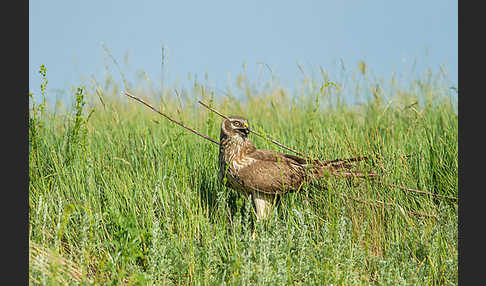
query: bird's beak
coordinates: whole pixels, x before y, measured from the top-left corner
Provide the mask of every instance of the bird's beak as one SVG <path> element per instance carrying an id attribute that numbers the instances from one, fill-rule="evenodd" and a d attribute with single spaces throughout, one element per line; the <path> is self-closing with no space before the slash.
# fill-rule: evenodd
<path id="1" fill-rule="evenodd" d="M 250 129 L 248 124 L 246 123 L 244 123 L 244 131 L 247 136 L 250 132 Z"/>
<path id="2" fill-rule="evenodd" d="M 239 130 L 245 134 L 246 135 L 248 135 L 250 133 L 250 129 L 248 124 L 246 123 L 244 123 L 243 127 L 238 129 Z"/>

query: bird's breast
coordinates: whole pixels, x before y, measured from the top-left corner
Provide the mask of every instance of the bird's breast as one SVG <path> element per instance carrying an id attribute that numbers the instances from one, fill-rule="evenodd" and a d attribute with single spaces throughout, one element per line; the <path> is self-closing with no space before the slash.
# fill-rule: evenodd
<path id="1" fill-rule="evenodd" d="M 248 166 L 256 160 L 247 156 L 246 157 L 242 144 L 238 144 L 238 143 L 231 140 L 222 140 L 220 143 L 219 166 L 219 172 L 218 176 L 221 181 L 225 176 L 228 181 L 233 188 L 239 189 L 243 188 L 243 183 L 239 176 L 239 171 L 243 168 Z"/>

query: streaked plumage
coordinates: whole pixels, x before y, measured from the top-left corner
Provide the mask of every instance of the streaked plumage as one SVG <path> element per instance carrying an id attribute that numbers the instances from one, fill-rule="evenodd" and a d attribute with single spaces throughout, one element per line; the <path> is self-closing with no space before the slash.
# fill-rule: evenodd
<path id="1" fill-rule="evenodd" d="M 348 162 L 358 161 L 365 158 L 359 158 L 344 160 L 321 161 L 317 160 L 310 162 L 304 158 L 269 150 L 256 149 L 248 136 L 250 131 L 248 122 L 244 117 L 234 116 L 222 122 L 220 137 L 219 164 L 218 178 L 222 184 L 226 180 L 226 186 L 252 196 L 258 218 L 265 218 L 276 195 L 298 190 L 304 183 L 308 182 L 313 178 L 317 179 L 327 174 L 348 177 L 360 177 L 374 175 L 373 173 L 364 174 L 364 173 L 350 170 L 353 166 Z"/>

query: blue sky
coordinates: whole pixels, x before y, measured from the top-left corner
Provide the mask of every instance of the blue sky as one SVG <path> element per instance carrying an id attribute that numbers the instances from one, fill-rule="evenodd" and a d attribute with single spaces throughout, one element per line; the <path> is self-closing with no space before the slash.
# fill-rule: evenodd
<path id="1" fill-rule="evenodd" d="M 229 80 L 234 81 L 242 69 L 242 64 L 246 63 L 250 80 L 256 80 L 261 61 L 269 65 L 283 86 L 292 87 L 300 74 L 297 63 L 308 69 L 316 69 L 320 66 L 332 72 L 340 60 L 351 69 L 355 68 L 359 60 L 364 60 L 375 75 L 387 77 L 408 67 L 416 60 L 415 72 L 419 74 L 430 68 L 436 72 L 440 65 L 446 70 L 452 85 L 458 86 L 458 1 L 444 0 L 419 1 L 415 0 L 401 1 L 372 0 L 368 1 L 181 1 L 67 1 L 55 0 L 39 1 L 29 0 L 29 89 L 37 95 L 40 91 L 39 65 L 46 64 L 48 76 L 48 94 L 52 97 L 64 92 L 69 93 L 70 86 L 77 86 L 92 75 L 101 83 L 105 79 L 105 54 L 101 42 L 106 45 L 125 71 L 130 82 L 134 82 L 137 71 L 145 71 L 153 83 L 160 83 L 161 73 L 161 46 L 165 45 L 167 55 L 164 76 L 168 84 L 188 81 L 188 74 L 197 75 L 202 81 L 207 73 L 211 85 L 223 89 Z M 112 63 L 108 61 L 113 76 L 121 83 L 121 78 Z M 125 64 L 126 54 L 130 60 Z"/>

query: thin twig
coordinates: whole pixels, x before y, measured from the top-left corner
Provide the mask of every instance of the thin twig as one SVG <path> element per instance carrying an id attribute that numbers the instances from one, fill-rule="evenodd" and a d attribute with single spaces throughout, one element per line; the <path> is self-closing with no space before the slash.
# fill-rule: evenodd
<path id="1" fill-rule="evenodd" d="M 131 98 L 136 100 L 145 105 L 157 113 L 165 117 L 174 123 L 204 138 L 218 145 L 220 143 L 211 138 L 205 135 L 204 135 L 197 131 L 189 127 L 188 127 L 181 123 L 173 119 L 164 113 L 163 113 L 156 109 L 152 106 L 141 99 L 136 97 L 129 93 L 130 92 L 125 91 L 125 95 L 126 95 Z"/>
<path id="2" fill-rule="evenodd" d="M 343 196 L 349 199 L 351 199 L 357 202 L 362 203 L 371 204 L 375 203 L 380 204 L 384 206 L 398 206 L 401 208 L 399 205 L 395 205 L 391 203 L 386 203 L 381 201 L 377 201 L 375 200 L 369 201 L 357 198 L 351 197 L 345 194 L 340 194 Z M 413 215 L 436 219 L 438 222 L 438 218 L 437 216 L 423 213 L 411 211 L 405 211 L 409 214 L 411 214 Z"/>
<path id="3" fill-rule="evenodd" d="M 433 197 L 444 198 L 453 200 L 457 201 L 458 199 L 458 198 L 450 196 L 445 196 L 432 193 L 415 189 L 403 186 L 395 185 L 382 182 L 378 182 L 382 184 L 390 187 L 394 187 L 400 189 L 404 191 L 416 192 L 417 193 L 433 196 Z"/>
<path id="4" fill-rule="evenodd" d="M 212 108 L 206 104 L 199 100 L 198 103 L 202 105 L 210 110 L 214 112 L 220 116 L 226 119 L 228 119 L 230 118 L 226 116 L 216 110 Z"/>
<path id="5" fill-rule="evenodd" d="M 256 135 L 268 140 L 277 145 L 289 151 L 293 152 L 302 156 L 305 158 L 309 158 L 310 157 L 298 151 L 284 145 L 266 136 L 264 136 L 257 132 L 253 130 L 250 130 L 250 132 Z M 226 119 L 230 119 L 229 118 L 201 101 L 198 101 L 198 103 L 199 103 L 210 110 L 214 112 L 222 117 Z"/>

